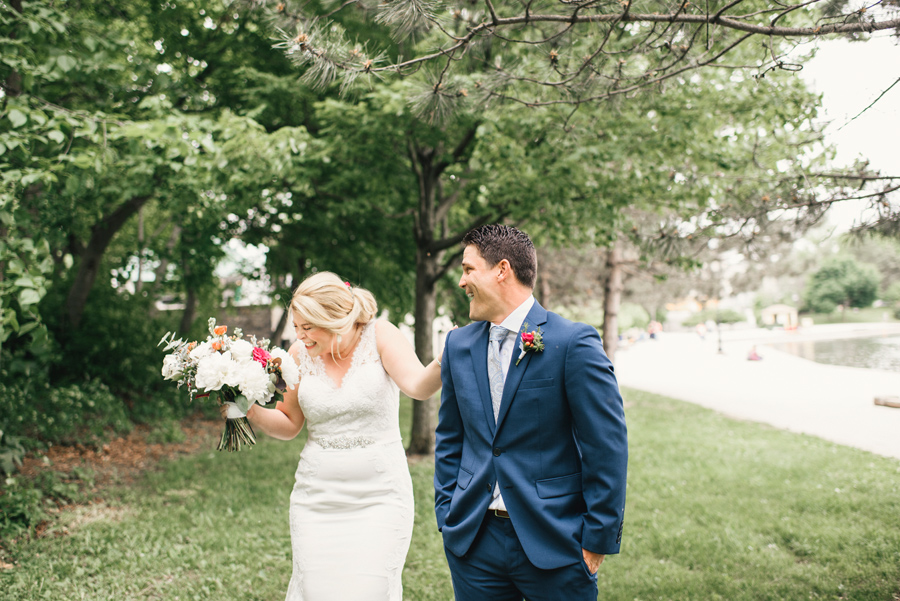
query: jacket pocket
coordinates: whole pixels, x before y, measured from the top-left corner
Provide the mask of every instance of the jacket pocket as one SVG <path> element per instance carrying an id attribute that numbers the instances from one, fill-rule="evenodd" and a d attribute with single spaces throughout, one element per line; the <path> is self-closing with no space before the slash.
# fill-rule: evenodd
<path id="1" fill-rule="evenodd" d="M 565 476 L 539 480 L 535 482 L 537 490 L 538 497 L 543 498 L 552 498 L 581 492 L 583 490 L 582 483 L 582 473 L 577 473 Z"/>
<path id="2" fill-rule="evenodd" d="M 457 486 L 461 489 L 466 489 L 470 482 L 473 477 L 473 473 L 470 472 L 463 468 L 460 467 L 457 479 Z"/>
<path id="3" fill-rule="evenodd" d="M 518 387 L 519 390 L 542 388 L 550 387 L 554 385 L 554 378 L 541 378 L 543 379 L 522 380 Z"/>

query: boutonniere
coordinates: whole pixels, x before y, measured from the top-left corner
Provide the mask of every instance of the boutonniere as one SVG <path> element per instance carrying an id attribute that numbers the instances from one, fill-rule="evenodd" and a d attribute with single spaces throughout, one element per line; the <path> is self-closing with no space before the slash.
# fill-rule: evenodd
<path id="1" fill-rule="evenodd" d="M 527 352 L 540 352 L 544 350 L 544 345 L 542 337 L 542 332 L 539 326 L 537 330 L 528 331 L 528 324 L 524 323 L 521 330 L 519 347 L 520 349 L 520 354 L 515 364 L 517 366 L 525 356 Z"/>

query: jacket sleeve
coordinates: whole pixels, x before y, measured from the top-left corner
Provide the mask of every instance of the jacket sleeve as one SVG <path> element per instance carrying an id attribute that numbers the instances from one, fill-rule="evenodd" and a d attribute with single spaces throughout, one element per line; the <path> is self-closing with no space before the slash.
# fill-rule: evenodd
<path id="1" fill-rule="evenodd" d="M 599 334 L 594 328 L 585 324 L 578 324 L 578 329 L 567 349 L 565 371 L 566 392 L 575 427 L 575 436 L 581 452 L 583 489 L 586 511 L 583 517 L 582 547 L 595 553 L 608 554 L 619 553 L 624 515 L 628 448 L 623 402 L 614 373 L 613 366 L 604 352 Z"/>
<path id="2" fill-rule="evenodd" d="M 451 347 L 451 331 L 446 340 L 441 369 L 442 387 L 435 441 L 435 473 L 434 477 L 435 499 L 435 512 L 439 531 L 444 527 L 453 494 L 456 488 L 462 451 L 463 437 L 463 426 L 454 389 L 452 376 L 453 362 Z"/>

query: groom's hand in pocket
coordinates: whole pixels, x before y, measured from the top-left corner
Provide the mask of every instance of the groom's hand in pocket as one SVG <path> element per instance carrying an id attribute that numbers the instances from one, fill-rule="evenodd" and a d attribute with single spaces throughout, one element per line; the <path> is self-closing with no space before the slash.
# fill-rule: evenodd
<path id="1" fill-rule="evenodd" d="M 582 549 L 583 559 L 589 570 L 592 574 L 596 574 L 606 555 L 594 553 L 585 549 Z"/>

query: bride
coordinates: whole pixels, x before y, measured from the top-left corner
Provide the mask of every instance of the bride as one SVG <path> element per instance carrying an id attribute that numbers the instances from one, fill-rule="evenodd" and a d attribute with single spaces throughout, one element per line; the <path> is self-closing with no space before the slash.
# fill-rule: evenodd
<path id="1" fill-rule="evenodd" d="M 271 410 L 254 404 L 247 416 L 253 425 L 275 439 L 292 440 L 306 423 L 309 439 L 301 453 L 290 500 L 290 524 L 294 567 L 285 601 L 348 601 L 401 600 L 402 592 L 401 576 L 412 533 L 414 514 L 412 485 L 398 423 L 399 389 L 414 399 L 428 399 L 440 388 L 440 360 L 423 367 L 410 344 L 397 328 L 385 320 L 376 320 L 377 305 L 371 292 L 342 282 L 334 273 L 315 274 L 302 282 L 293 295 L 291 309 L 298 339 L 289 351 L 300 367 L 301 381 L 295 389 L 285 392 L 284 399 Z"/>

